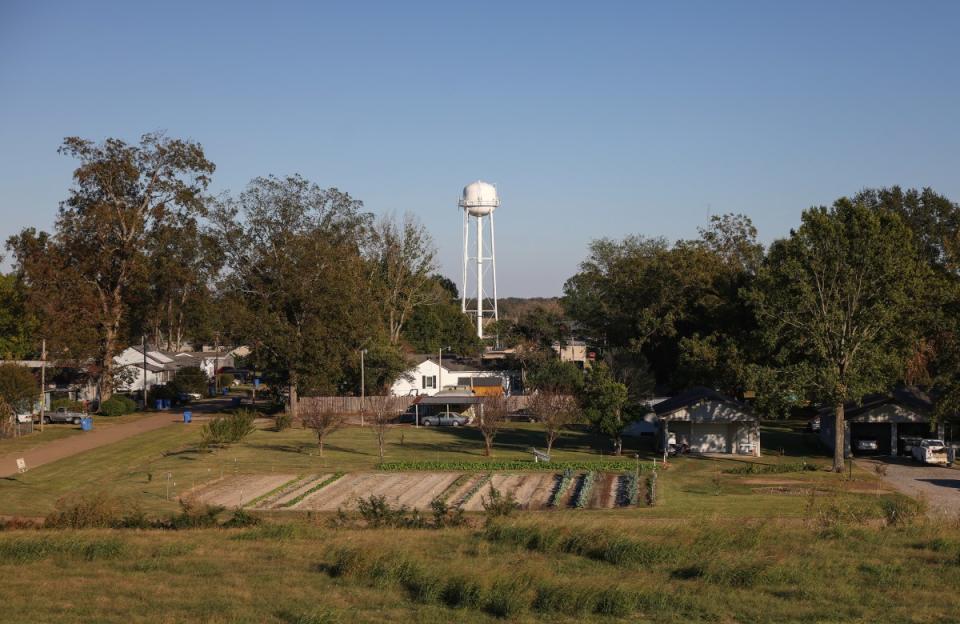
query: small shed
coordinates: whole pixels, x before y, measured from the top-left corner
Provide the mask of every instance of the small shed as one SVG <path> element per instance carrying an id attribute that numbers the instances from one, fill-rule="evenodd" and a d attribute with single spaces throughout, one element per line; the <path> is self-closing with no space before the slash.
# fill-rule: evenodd
<path id="1" fill-rule="evenodd" d="M 693 453 L 721 453 L 760 456 L 759 419 L 743 404 L 712 389 L 701 387 L 695 387 L 652 406 L 659 422 L 659 441 L 662 448 L 666 448 L 672 438 L 678 444 L 687 444 Z"/>
<path id="2" fill-rule="evenodd" d="M 933 400 L 926 392 L 914 386 L 901 386 L 889 393 L 864 396 L 859 403 L 850 403 L 845 406 L 845 457 L 861 454 L 886 455 L 891 456 L 910 455 L 913 442 L 918 439 L 934 437 L 942 439 L 944 434 L 944 424 L 932 424 Z M 820 438 L 830 452 L 834 449 L 835 412 L 833 408 L 826 408 L 820 411 Z M 876 440 L 876 448 L 857 450 L 857 443 L 861 440 Z"/>

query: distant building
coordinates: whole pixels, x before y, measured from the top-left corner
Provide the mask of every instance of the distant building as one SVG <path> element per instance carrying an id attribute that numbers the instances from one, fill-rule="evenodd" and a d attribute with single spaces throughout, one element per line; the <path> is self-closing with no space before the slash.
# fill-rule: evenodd
<path id="1" fill-rule="evenodd" d="M 576 364 L 581 368 L 589 368 L 596 356 L 595 352 L 588 347 L 587 343 L 581 340 L 570 340 L 562 343 L 556 342 L 552 343 L 552 348 L 562 362 L 571 362 Z"/>
<path id="2" fill-rule="evenodd" d="M 504 371 L 483 370 L 460 362 L 452 358 L 443 360 L 443 365 L 439 365 L 439 357 L 421 354 L 410 357 L 411 367 L 391 386 L 391 394 L 395 396 L 425 395 L 430 396 L 437 394 L 441 390 L 459 390 L 478 395 L 502 394 L 509 386 L 509 374 Z"/>
<path id="3" fill-rule="evenodd" d="M 700 387 L 695 387 L 669 399 L 660 402 L 653 406 L 660 428 L 660 444 L 663 449 L 670 443 L 687 444 L 692 453 L 723 453 L 760 456 L 760 442 L 759 419 L 743 404 L 712 389 Z"/>
<path id="4" fill-rule="evenodd" d="M 145 381 L 148 388 L 170 382 L 178 370 L 189 367 L 200 368 L 211 380 L 220 369 L 234 366 L 234 357 L 227 351 L 169 352 L 147 347 L 146 356 L 140 346 L 130 346 L 113 359 L 117 368 L 117 390 L 121 392 L 142 392 Z"/>

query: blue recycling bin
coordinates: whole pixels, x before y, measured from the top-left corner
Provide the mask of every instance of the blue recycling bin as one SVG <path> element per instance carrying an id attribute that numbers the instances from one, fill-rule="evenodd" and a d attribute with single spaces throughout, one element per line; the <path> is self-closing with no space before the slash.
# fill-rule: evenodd
<path id="1" fill-rule="evenodd" d="M 187 424 L 191 423 L 192 419 L 192 412 L 188 410 L 183 412 L 183 422 Z"/>
<path id="2" fill-rule="evenodd" d="M 172 403 L 171 399 L 163 399 L 163 405 L 164 409 L 168 409 L 170 408 Z"/>
<path id="3" fill-rule="evenodd" d="M 222 391 L 223 396 L 229 395 L 228 394 L 228 388 L 223 388 Z"/>
<path id="4" fill-rule="evenodd" d="M 86 417 L 81 419 L 81 429 L 84 431 L 91 431 L 93 428 L 93 419 L 90 417 Z"/>
<path id="5" fill-rule="evenodd" d="M 155 409 L 159 410 L 163 409 L 163 400 L 161 399 L 156 399 L 155 402 Z"/>

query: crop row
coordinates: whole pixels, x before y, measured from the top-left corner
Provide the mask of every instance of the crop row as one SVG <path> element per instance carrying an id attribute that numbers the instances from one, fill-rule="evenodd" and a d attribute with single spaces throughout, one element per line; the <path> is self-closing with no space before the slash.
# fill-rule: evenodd
<path id="1" fill-rule="evenodd" d="M 305 499 L 308 496 L 316 492 L 337 480 L 343 476 L 344 472 L 339 472 L 334 474 L 317 485 L 311 488 L 283 504 L 282 507 L 288 508 L 293 506 Z"/>
<path id="2" fill-rule="evenodd" d="M 592 471 L 587 473 L 586 473 L 582 479 L 574 501 L 574 507 L 580 509 L 585 508 L 589 500 L 592 489 L 597 477 L 597 473 Z"/>
<path id="3" fill-rule="evenodd" d="M 459 502 L 457 502 L 457 506 L 463 506 L 486 485 L 491 479 L 492 475 L 488 473 L 479 478 L 475 484 L 465 493 Z"/>
<path id="4" fill-rule="evenodd" d="M 572 483 L 574 479 L 575 472 L 572 469 L 566 468 L 563 473 L 561 479 L 552 495 L 548 503 L 550 507 L 557 507 Z"/>
<path id="5" fill-rule="evenodd" d="M 489 471 L 493 470 L 502 471 L 562 471 L 567 469 L 577 471 L 598 471 L 623 472 L 637 469 L 634 461 L 621 459 L 583 461 L 549 462 L 536 462 L 520 460 L 512 460 L 477 462 L 409 461 L 387 462 L 379 464 L 378 469 L 384 471 Z M 653 468 L 649 465 L 639 465 L 640 472 L 647 472 Z"/>

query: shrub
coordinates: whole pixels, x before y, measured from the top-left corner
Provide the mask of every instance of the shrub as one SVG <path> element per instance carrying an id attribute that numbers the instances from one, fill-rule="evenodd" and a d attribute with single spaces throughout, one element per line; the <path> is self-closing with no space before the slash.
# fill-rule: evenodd
<path id="1" fill-rule="evenodd" d="M 366 562 L 364 554 L 361 550 L 356 548 L 344 547 L 336 550 L 333 554 L 333 562 L 325 568 L 331 577 L 343 577 L 357 574 L 364 569 Z"/>
<path id="2" fill-rule="evenodd" d="M 443 497 L 438 496 L 431 501 L 430 505 L 433 515 L 433 524 L 434 528 L 456 527 L 462 526 L 466 523 L 462 507 L 448 505 Z"/>
<path id="3" fill-rule="evenodd" d="M 444 582 L 439 576 L 425 570 L 418 566 L 412 565 L 405 572 L 402 584 L 408 593 L 411 599 L 417 602 L 427 603 L 438 601 L 444 588 Z"/>
<path id="4" fill-rule="evenodd" d="M 898 495 L 881 500 L 881 507 L 885 523 L 889 526 L 903 527 L 911 525 L 920 517 L 926 514 L 928 507 L 926 501 L 919 499 L 915 499 Z"/>
<path id="5" fill-rule="evenodd" d="M 441 597 L 442 601 L 448 606 L 454 608 L 478 608 L 482 604 L 483 594 L 483 589 L 479 583 L 465 576 L 454 576 L 449 578 L 442 592 Z"/>
<path id="6" fill-rule="evenodd" d="M 512 491 L 504 495 L 496 488 L 491 485 L 489 499 L 485 498 L 481 498 L 481 503 L 488 520 L 500 517 L 506 517 L 512 514 L 519 506 Z"/>
<path id="7" fill-rule="evenodd" d="M 230 518 L 222 524 L 222 528 L 241 528 L 257 526 L 261 524 L 261 518 L 243 509 L 236 509 Z M 274 526 L 284 526 L 282 525 L 271 525 Z"/>
<path id="8" fill-rule="evenodd" d="M 417 509 L 411 509 L 404 505 L 394 507 L 387 502 L 385 496 L 371 495 L 367 498 L 358 498 L 358 511 L 361 517 L 365 522 L 367 527 L 374 528 L 384 527 L 405 528 L 422 528 L 425 524 L 424 520 Z"/>
<path id="9" fill-rule="evenodd" d="M 177 371 L 171 383 L 173 390 L 177 393 L 195 393 L 204 394 L 208 391 L 209 379 L 206 373 L 198 367 L 184 367 Z"/>
<path id="10" fill-rule="evenodd" d="M 525 595 L 526 589 L 522 583 L 518 583 L 516 578 L 499 579 L 493 583 L 489 591 L 484 607 L 487 612 L 497 617 L 506 618 L 514 617 L 522 613 L 528 603 Z"/>
<path id="11" fill-rule="evenodd" d="M 566 585 L 542 585 L 538 587 L 531 607 L 542 614 L 557 613 L 573 616 L 594 610 L 597 600 L 597 593 L 595 589 L 571 584 Z"/>
<path id="12" fill-rule="evenodd" d="M 240 442 L 256 430 L 254 423 L 257 415 L 253 410 L 241 409 L 231 414 L 216 417 L 204 424 L 201 430 L 201 448 L 218 447 L 224 447 L 230 444 Z"/>
<path id="13" fill-rule="evenodd" d="M 174 516 L 162 523 L 164 528 L 177 530 L 203 528 L 209 528 L 217 526 L 217 516 L 223 511 L 224 507 L 197 504 L 189 500 L 180 500 L 181 512 Z"/>
<path id="14" fill-rule="evenodd" d="M 94 528 L 108 528 L 117 526 L 121 524 L 124 516 L 124 506 L 120 499 L 101 493 L 90 496 L 69 496 L 61 498 L 56 501 L 54 510 L 44 519 L 44 526 L 51 528 L 69 528 L 73 529 Z"/>
<path id="15" fill-rule="evenodd" d="M 218 382 L 220 388 L 228 388 L 234 384 L 235 378 L 233 374 L 229 373 L 222 373 L 218 375 Z"/>
<path id="16" fill-rule="evenodd" d="M 136 411 L 137 405 L 135 401 L 123 395 L 119 395 L 115 394 L 105 401 L 101 402 L 99 414 L 110 417 L 121 416 Z"/>
<path id="17" fill-rule="evenodd" d="M 279 412 L 274 416 L 275 428 L 276 432 L 281 432 L 291 427 L 292 423 L 292 416 L 287 412 Z"/>

